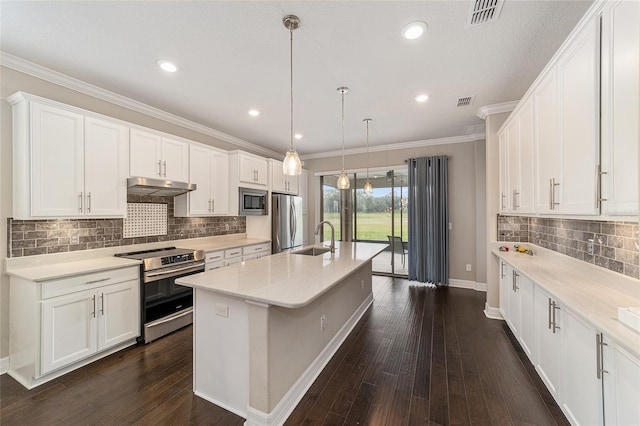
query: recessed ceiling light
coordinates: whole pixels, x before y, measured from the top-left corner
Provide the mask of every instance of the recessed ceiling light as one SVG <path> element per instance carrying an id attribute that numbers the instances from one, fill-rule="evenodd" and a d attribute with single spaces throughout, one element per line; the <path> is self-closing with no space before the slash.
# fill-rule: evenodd
<path id="1" fill-rule="evenodd" d="M 418 102 L 426 102 L 429 98 L 429 96 L 425 94 L 423 94 L 416 96 L 414 99 Z"/>
<path id="2" fill-rule="evenodd" d="M 252 109 L 248 111 L 249 115 L 253 117 L 256 117 L 260 115 L 260 111 L 253 109 Z"/>
<path id="3" fill-rule="evenodd" d="M 165 71 L 171 73 L 173 73 L 179 70 L 179 67 L 175 64 L 171 62 L 164 60 L 158 60 L 157 63 L 160 68 Z"/>
<path id="4" fill-rule="evenodd" d="M 410 23 L 402 29 L 402 33 L 403 37 L 410 40 L 419 38 L 425 32 L 427 28 L 427 24 L 422 21 L 416 21 Z"/>
<path id="5" fill-rule="evenodd" d="M 300 139 L 304 136 L 303 135 L 298 133 L 299 134 L 295 134 L 294 137 L 294 138 L 299 140 Z"/>

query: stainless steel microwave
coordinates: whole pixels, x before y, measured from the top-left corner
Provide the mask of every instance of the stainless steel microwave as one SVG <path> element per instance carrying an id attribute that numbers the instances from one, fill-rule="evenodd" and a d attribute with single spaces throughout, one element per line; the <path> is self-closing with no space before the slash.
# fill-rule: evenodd
<path id="1" fill-rule="evenodd" d="M 240 187 L 239 190 L 239 215 L 243 216 L 246 215 L 267 215 L 268 202 L 267 191 L 244 188 Z"/>

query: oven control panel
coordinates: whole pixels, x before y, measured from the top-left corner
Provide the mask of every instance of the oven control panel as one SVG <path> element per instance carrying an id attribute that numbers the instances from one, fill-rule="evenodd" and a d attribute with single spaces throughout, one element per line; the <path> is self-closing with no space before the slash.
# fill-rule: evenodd
<path id="1" fill-rule="evenodd" d="M 187 253 L 185 254 L 175 255 L 164 257 L 161 260 L 163 266 L 168 265 L 179 263 L 185 263 L 183 262 L 193 261 L 195 257 L 193 253 Z"/>

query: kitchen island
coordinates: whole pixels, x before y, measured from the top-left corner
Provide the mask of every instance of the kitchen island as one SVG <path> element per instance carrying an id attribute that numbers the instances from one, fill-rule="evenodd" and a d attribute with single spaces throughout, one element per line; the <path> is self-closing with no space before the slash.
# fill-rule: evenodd
<path id="1" fill-rule="evenodd" d="M 194 391 L 197 395 L 247 419 L 245 425 L 263 425 L 282 424 L 373 301 L 371 282 L 371 259 L 386 248 L 386 244 L 356 243 L 337 243 L 336 251 L 313 256 L 283 253 L 182 278 L 177 283 L 194 288 Z"/>

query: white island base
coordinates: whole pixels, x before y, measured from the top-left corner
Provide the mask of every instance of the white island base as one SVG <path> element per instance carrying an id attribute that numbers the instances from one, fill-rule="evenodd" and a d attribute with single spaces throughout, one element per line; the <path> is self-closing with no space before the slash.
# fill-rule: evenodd
<path id="1" fill-rule="evenodd" d="M 213 271 L 194 276 L 184 284 L 194 287 L 194 390 L 195 394 L 246 419 L 245 425 L 280 425 L 284 422 L 373 301 L 371 270 L 371 258 L 385 247 L 372 244 L 355 243 L 341 245 L 343 252 L 314 257 L 280 254 L 238 266 L 235 274 L 229 268 L 217 274 Z M 262 270 L 263 285 L 259 285 L 251 275 Z M 244 283 L 229 285 L 231 274 Z M 290 295 L 280 302 L 275 301 L 279 292 Z M 289 280 L 275 277 L 282 274 L 289 275 Z M 307 277 L 298 274 L 306 270 Z M 246 285 L 246 279 L 255 281 Z M 246 293 L 243 298 L 237 293 Z M 323 278 L 314 275 L 321 273 Z"/>

